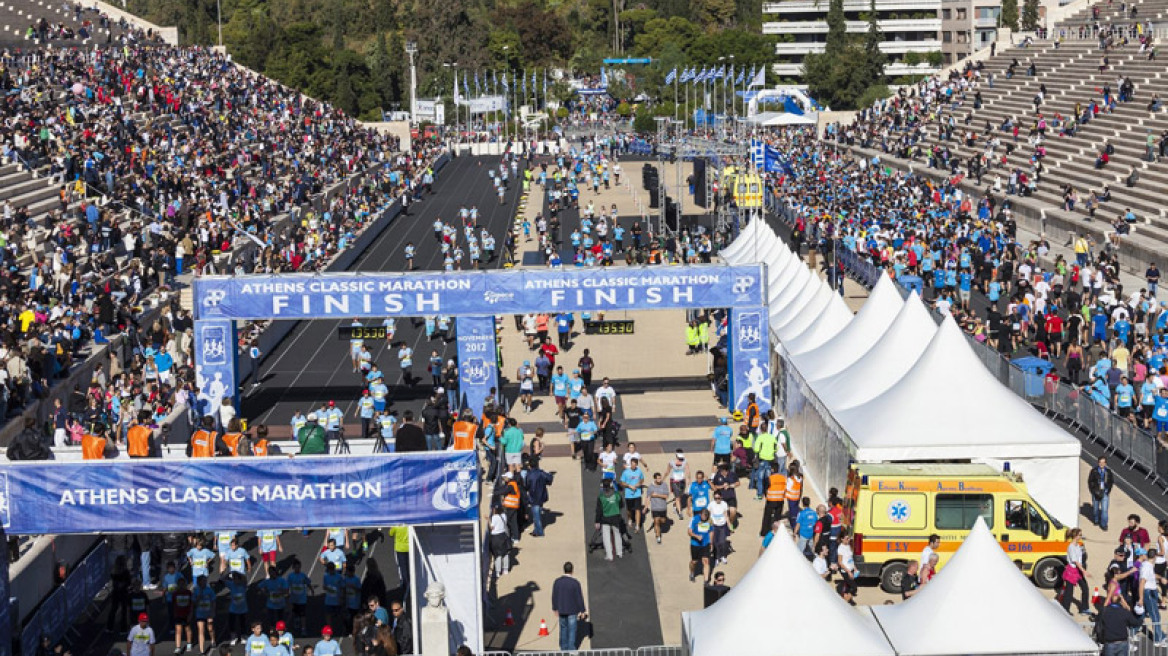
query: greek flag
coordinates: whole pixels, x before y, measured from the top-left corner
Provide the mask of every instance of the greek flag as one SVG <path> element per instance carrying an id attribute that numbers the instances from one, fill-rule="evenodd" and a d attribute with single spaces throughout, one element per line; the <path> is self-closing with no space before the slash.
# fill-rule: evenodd
<path id="1" fill-rule="evenodd" d="M 474 81 L 475 83 L 475 93 L 477 97 L 481 97 L 482 94 L 481 91 L 479 72 L 476 70 Z"/>
<path id="2" fill-rule="evenodd" d="M 744 84 L 746 73 L 745 67 L 739 71 L 737 79 L 734 84 L 740 85 Z M 753 72 L 752 75 L 753 77 Z"/>
<path id="3" fill-rule="evenodd" d="M 507 72 L 505 71 L 502 79 L 502 83 L 506 94 L 510 92 L 510 84 L 508 80 Z"/>
<path id="4" fill-rule="evenodd" d="M 525 99 L 527 96 L 527 79 L 525 73 L 522 76 L 522 92 Z"/>
<path id="5" fill-rule="evenodd" d="M 669 72 L 666 76 L 664 80 L 664 84 L 667 85 L 672 84 L 677 77 L 677 69 L 675 68 Z"/>
<path id="6" fill-rule="evenodd" d="M 708 69 L 704 67 L 697 75 L 694 79 L 694 82 L 699 84 L 705 82 L 707 78 L 709 73 Z"/>
<path id="7" fill-rule="evenodd" d="M 467 99 L 471 98 L 470 97 L 468 79 L 468 73 L 464 70 L 463 83 L 463 96 Z"/>

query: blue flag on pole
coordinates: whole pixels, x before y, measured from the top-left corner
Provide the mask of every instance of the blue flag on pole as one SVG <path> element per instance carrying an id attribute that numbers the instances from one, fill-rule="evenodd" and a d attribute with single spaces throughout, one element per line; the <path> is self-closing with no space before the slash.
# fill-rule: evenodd
<path id="1" fill-rule="evenodd" d="M 674 68 L 667 74 L 664 80 L 664 84 L 668 85 L 673 83 L 677 76 L 677 70 L 678 69 Z"/>

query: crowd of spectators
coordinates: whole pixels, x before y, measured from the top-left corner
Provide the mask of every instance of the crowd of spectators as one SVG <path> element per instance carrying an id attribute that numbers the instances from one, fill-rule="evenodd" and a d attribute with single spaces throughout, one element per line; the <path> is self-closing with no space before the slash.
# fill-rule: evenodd
<path id="1" fill-rule="evenodd" d="M 429 164 L 440 152 L 440 144 L 419 141 L 411 152 L 401 152 L 397 139 L 364 127 L 340 112 L 232 63 L 231 58 L 207 48 L 167 46 L 132 32 L 122 43 L 82 50 L 53 48 L 0 52 L 0 142 L 6 161 L 37 172 L 59 187 L 59 202 L 39 215 L 8 199 L 0 212 L 0 418 L 46 396 L 50 387 L 88 354 L 88 347 L 122 333 L 128 342 L 63 408 L 69 420 L 115 427 L 147 406 L 153 417 L 164 417 L 191 385 L 189 317 L 177 307 L 176 277 L 188 274 L 316 269 L 344 248 L 376 213 L 395 200 L 408 206 L 432 180 Z M 71 434 L 66 422 L 43 402 L 38 427 Z M 129 397 L 136 412 L 118 412 Z M 93 403 L 101 412 L 85 411 Z"/>
<path id="2" fill-rule="evenodd" d="M 974 198 L 949 180 L 938 182 L 925 176 L 897 171 L 820 138 L 811 130 L 790 129 L 768 137 L 788 155 L 786 171 L 767 174 L 770 192 L 795 215 L 795 238 L 819 252 L 831 277 L 843 275 L 841 260 L 832 255 L 849 249 L 897 280 L 907 275 L 921 279 L 924 298 L 940 312 L 952 314 L 967 332 L 1009 358 L 1031 354 L 1051 361 L 1056 375 L 1133 422 L 1151 428 L 1159 391 L 1168 381 L 1168 337 L 1168 305 L 1156 300 L 1160 271 L 1153 265 L 1146 273 L 1146 285 L 1140 289 L 1123 288 L 1114 243 L 1093 244 L 1086 236 L 1076 236 L 1070 245 L 1073 259 L 1055 253 L 1046 238 L 1020 239 L 1008 199 L 989 191 L 984 198 Z"/>

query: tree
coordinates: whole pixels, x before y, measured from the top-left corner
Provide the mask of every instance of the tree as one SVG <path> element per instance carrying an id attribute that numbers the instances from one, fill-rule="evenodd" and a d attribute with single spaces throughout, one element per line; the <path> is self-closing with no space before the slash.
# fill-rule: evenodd
<path id="1" fill-rule="evenodd" d="M 1024 31 L 1033 31 L 1037 29 L 1039 20 L 1039 5 L 1038 0 L 1024 0 L 1022 8 L 1021 21 L 1021 26 Z"/>
<path id="2" fill-rule="evenodd" d="M 691 0 L 691 6 L 698 23 L 705 29 L 710 30 L 727 27 L 732 24 L 737 10 L 734 0 Z"/>
<path id="3" fill-rule="evenodd" d="M 633 123 L 633 130 L 638 133 L 644 135 L 653 133 L 656 129 L 656 122 L 652 113 L 646 107 L 642 106 L 637 111 Z"/>
<path id="4" fill-rule="evenodd" d="M 826 20 L 828 27 L 824 54 L 830 58 L 839 57 L 848 46 L 848 38 L 846 30 L 846 20 L 843 7 L 843 0 L 830 0 L 829 8 Z"/>
<path id="5" fill-rule="evenodd" d="M 875 0 L 870 0 L 870 8 L 868 20 L 868 28 L 864 38 L 863 47 L 867 74 L 874 84 L 878 83 L 883 80 L 886 61 L 886 56 L 880 49 L 880 45 L 884 38 L 878 23 Z"/>
<path id="6" fill-rule="evenodd" d="M 1007 27 L 1016 31 L 1019 27 L 1019 13 L 1017 0 L 1002 0 L 1001 11 L 999 18 L 1001 27 Z"/>

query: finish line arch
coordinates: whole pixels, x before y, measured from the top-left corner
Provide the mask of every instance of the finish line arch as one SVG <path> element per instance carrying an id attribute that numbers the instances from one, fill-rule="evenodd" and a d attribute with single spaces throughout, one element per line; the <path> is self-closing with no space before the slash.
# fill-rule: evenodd
<path id="1" fill-rule="evenodd" d="M 761 411 L 771 408 L 769 339 L 765 264 L 706 265 L 455 272 L 392 272 L 206 276 L 195 279 L 193 287 L 196 377 L 200 392 L 213 407 L 225 396 L 238 397 L 238 369 L 234 321 L 241 320 L 284 320 L 396 318 L 440 315 L 454 317 L 460 375 L 460 392 L 477 414 L 490 388 L 498 385 L 498 374 L 494 352 L 494 316 L 531 313 L 708 308 L 729 309 L 729 410 L 746 408 L 748 394 L 754 392 Z"/>

